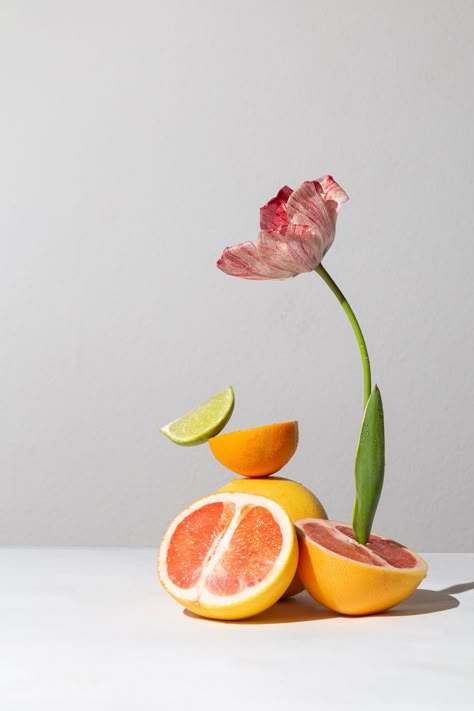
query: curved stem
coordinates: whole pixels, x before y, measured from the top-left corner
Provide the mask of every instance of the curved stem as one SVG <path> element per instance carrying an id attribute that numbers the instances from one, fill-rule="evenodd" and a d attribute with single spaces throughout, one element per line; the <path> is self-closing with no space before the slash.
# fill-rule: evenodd
<path id="1" fill-rule="evenodd" d="M 319 274 L 335 295 L 349 319 L 357 341 L 361 355 L 364 379 L 364 409 L 371 394 L 371 376 L 370 363 L 367 349 L 361 329 L 353 311 L 344 295 L 337 285 L 322 265 L 323 264 L 319 264 L 314 271 Z"/>

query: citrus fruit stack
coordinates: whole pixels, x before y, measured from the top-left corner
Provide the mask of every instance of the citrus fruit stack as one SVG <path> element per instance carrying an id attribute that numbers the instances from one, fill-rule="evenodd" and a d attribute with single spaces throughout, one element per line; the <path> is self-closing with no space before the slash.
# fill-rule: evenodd
<path id="1" fill-rule="evenodd" d="M 426 565 L 420 557 L 395 542 L 373 534 L 365 546 L 356 542 L 349 525 L 328 520 L 324 508 L 315 495 L 300 483 L 273 475 L 284 467 L 295 453 L 298 443 L 298 422 L 291 421 L 219 435 L 235 408 L 233 388 L 227 388 L 183 417 L 175 420 L 161 430 L 171 441 L 184 446 L 197 445 L 208 441 L 211 451 L 220 463 L 243 478 L 234 478 L 214 494 L 194 502 L 173 520 L 163 538 L 159 551 L 158 572 L 161 583 L 174 598 L 194 613 L 216 619 L 239 619 L 261 613 L 281 598 L 296 594 L 306 588 L 314 599 L 333 610 L 348 615 L 371 614 L 395 605 L 411 593 L 426 575 Z"/>
<path id="2" fill-rule="evenodd" d="M 219 462 L 235 473 L 241 475 L 242 479 L 234 479 L 218 490 L 219 493 L 226 492 L 245 493 L 267 497 L 281 506 L 289 516 L 292 523 L 303 518 L 327 518 L 324 508 L 315 495 L 300 483 L 285 478 L 270 476 L 284 467 L 295 453 L 298 443 L 298 422 L 291 421 L 220 435 L 209 440 L 210 449 Z M 304 588 L 297 571 L 289 585 L 282 597 L 288 597 L 301 592 Z"/>

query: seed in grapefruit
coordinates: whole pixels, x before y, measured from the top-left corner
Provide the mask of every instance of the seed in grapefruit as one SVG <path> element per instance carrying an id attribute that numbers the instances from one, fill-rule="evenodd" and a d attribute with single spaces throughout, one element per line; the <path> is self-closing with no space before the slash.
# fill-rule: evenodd
<path id="1" fill-rule="evenodd" d="M 363 615 L 381 612 L 399 603 L 416 589 L 427 573 L 427 565 L 420 556 L 399 544 L 376 534 L 371 534 L 367 545 L 362 545 L 356 541 L 350 525 L 334 521 L 307 518 L 296 522 L 299 546 L 298 572 L 306 589 L 316 601 L 337 612 L 348 615 Z"/>
<path id="2" fill-rule="evenodd" d="M 175 518 L 164 535 L 159 551 L 158 574 L 163 587 L 179 602 L 194 613 L 209 618 L 233 620 L 253 616 L 267 609 L 281 597 L 295 574 L 298 556 L 298 548 L 294 526 L 285 511 L 275 502 L 260 496 L 238 493 L 222 493 L 209 496 L 194 503 Z"/>
<path id="3" fill-rule="evenodd" d="M 248 477 L 264 477 L 276 472 L 286 465 L 296 451 L 298 443 L 298 425 L 296 421 L 280 423 L 219 435 L 208 440 L 212 452 L 219 462 L 235 473 Z"/>
<path id="4" fill-rule="evenodd" d="M 219 489 L 217 493 L 226 492 L 234 492 L 252 494 L 264 496 L 274 501 L 284 509 L 292 522 L 305 518 L 328 518 L 323 506 L 316 496 L 307 488 L 300 483 L 281 477 L 272 476 L 261 478 L 247 478 L 233 479 L 223 487 Z M 300 593 L 304 588 L 297 572 L 288 588 L 282 596 L 287 597 Z"/>

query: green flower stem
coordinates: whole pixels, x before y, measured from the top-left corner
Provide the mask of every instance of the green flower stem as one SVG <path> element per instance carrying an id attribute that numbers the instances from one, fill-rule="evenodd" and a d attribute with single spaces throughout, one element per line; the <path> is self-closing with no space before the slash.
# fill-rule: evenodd
<path id="1" fill-rule="evenodd" d="M 367 349 L 361 329 L 353 311 L 344 295 L 323 266 L 320 263 L 314 270 L 326 283 L 335 295 L 349 319 L 357 341 L 361 355 L 364 379 L 364 409 L 371 394 L 371 376 L 370 363 Z"/>

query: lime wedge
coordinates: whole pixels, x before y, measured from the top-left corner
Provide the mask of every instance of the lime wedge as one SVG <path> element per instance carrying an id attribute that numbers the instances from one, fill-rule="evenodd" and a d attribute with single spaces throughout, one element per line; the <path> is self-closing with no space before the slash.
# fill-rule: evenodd
<path id="1" fill-rule="evenodd" d="M 177 444 L 184 446 L 190 446 L 202 444 L 212 437 L 218 434 L 226 425 L 232 414 L 234 406 L 234 389 L 230 386 L 202 404 L 180 418 L 173 421 L 160 429 L 164 435 Z"/>

